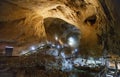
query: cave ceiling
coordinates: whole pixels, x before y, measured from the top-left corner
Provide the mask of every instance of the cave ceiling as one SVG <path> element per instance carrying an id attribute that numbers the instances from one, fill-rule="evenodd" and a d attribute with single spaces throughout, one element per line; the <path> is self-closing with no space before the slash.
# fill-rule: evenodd
<path id="1" fill-rule="evenodd" d="M 115 21 L 119 19 L 118 17 L 116 18 L 117 11 L 112 12 L 115 5 L 113 5 L 111 0 L 110 1 L 106 1 L 100 0 L 102 1 L 96 0 L 1 0 L 0 3 L 0 11 L 1 9 L 0 16 L 0 39 L 1 51 L 5 44 L 6 45 L 12 45 L 16 47 L 14 52 L 16 55 L 19 51 L 27 46 L 43 41 L 47 41 L 48 37 L 52 37 L 52 36 L 52 32 L 57 31 L 60 33 L 61 29 L 57 26 L 61 24 L 58 23 L 68 23 L 75 26 L 75 27 L 79 29 L 81 33 L 80 35 L 80 39 L 81 51 L 83 51 L 87 54 L 91 53 L 92 54 L 98 52 L 97 54 L 101 52 L 103 48 L 103 44 L 102 42 L 107 40 L 106 44 L 105 44 L 108 50 L 114 52 L 112 51 L 116 51 L 116 53 L 119 53 L 120 49 L 120 33 L 118 23 L 119 25 L 119 21 L 115 22 Z M 50 24 L 54 25 L 52 21 L 56 22 L 56 26 L 56 27 L 52 28 L 55 30 L 51 30 L 51 25 L 48 25 L 48 28 L 44 25 L 49 23 Z M 45 19 L 46 19 L 49 18 L 46 23 Z M 46 34 L 47 32 L 51 33 L 51 34 Z"/>

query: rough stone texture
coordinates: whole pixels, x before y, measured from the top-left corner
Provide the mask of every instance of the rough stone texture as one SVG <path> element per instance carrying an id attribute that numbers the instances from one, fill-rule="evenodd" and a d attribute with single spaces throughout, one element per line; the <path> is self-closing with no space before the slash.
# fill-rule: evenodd
<path id="1" fill-rule="evenodd" d="M 119 20 L 120 18 L 120 14 L 119 16 L 120 11 L 119 7 L 118 9 L 120 1 L 118 0 L 113 0 L 115 1 L 109 0 L 105 0 L 107 1 L 101 0 L 99 1 L 101 2 L 105 13 L 108 21 L 107 31 L 107 35 L 108 45 L 107 43 L 108 47 L 108 50 L 116 54 L 120 54 L 120 30 L 119 32 L 120 26 L 119 27 L 120 22 Z"/>
<path id="2" fill-rule="evenodd" d="M 116 8 L 117 8 L 119 4 L 115 5 L 118 0 L 113 1 L 111 0 L 106 0 L 104 3 L 104 0 L 1 0 L 0 3 L 0 11 L 1 9 L 0 16 L 0 41 L 8 41 L 2 44 L 11 44 L 15 46 L 15 51 L 19 51 L 23 48 L 20 48 L 26 46 L 37 42 L 37 43 L 41 41 L 42 40 L 46 40 L 46 32 L 44 26 L 44 19 L 49 17 L 58 18 L 59 18 L 77 27 L 81 32 L 81 52 L 88 54 L 96 55 L 94 54 L 97 53 L 101 53 L 101 52 L 103 48 L 102 43 L 103 45 L 102 40 L 108 40 L 105 45 L 107 45 L 108 50 L 113 52 L 114 51 L 118 53 L 119 53 L 120 49 L 120 41 L 119 21 L 119 14 Z M 57 30 L 57 26 L 56 24 L 56 28 Z M 47 35 L 50 36 L 52 35 Z M 106 10 L 107 8 L 107 12 Z"/>

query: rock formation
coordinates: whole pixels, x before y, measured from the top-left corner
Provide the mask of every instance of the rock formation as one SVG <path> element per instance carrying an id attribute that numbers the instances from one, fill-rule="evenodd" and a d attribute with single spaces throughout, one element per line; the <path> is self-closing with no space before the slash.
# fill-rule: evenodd
<path id="1" fill-rule="evenodd" d="M 68 23 L 72 25 L 73 25 L 79 29 L 81 33 L 80 38 L 81 36 L 80 43 L 81 53 L 90 54 L 94 55 L 95 54 L 101 53 L 104 47 L 110 52 L 114 52 L 118 54 L 120 54 L 120 33 L 119 28 L 120 30 L 119 21 L 120 17 L 119 12 L 120 10 L 118 6 L 119 6 L 119 0 L 113 0 L 115 1 L 109 0 L 61 0 L 1 0 L 0 3 L 0 11 L 1 9 L 0 16 L 0 42 L 1 50 L 3 49 L 1 45 L 12 45 L 16 48 L 14 53 L 16 56 L 20 50 L 24 49 L 27 45 L 27 47 L 33 44 L 38 43 L 41 41 L 45 41 L 49 38 L 46 37 L 50 37 L 52 38 L 50 34 L 48 36 L 46 33 L 47 31 L 52 33 L 52 30 L 48 29 L 46 31 L 45 24 L 46 23 L 52 23 L 52 21 L 45 22 L 45 19 L 49 18 L 57 18 L 63 20 Z M 55 29 L 60 29 L 57 27 L 59 24 L 59 22 L 55 23 L 58 24 Z M 56 20 L 54 21 L 59 21 L 57 20 Z"/>

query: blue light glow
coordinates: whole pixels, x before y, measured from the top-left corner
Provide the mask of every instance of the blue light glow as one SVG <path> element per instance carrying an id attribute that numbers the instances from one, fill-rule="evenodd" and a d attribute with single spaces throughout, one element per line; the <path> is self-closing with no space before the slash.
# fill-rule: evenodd
<path id="1" fill-rule="evenodd" d="M 35 46 L 31 46 L 30 49 L 31 50 L 35 50 L 37 48 Z"/>

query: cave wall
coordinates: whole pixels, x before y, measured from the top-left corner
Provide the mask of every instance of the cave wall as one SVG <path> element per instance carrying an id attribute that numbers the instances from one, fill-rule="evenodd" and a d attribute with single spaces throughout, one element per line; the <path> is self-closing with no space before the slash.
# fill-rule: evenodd
<path id="1" fill-rule="evenodd" d="M 120 16 L 119 14 L 120 12 L 119 5 L 120 1 L 118 0 L 113 0 L 115 1 L 111 0 L 100 0 L 100 2 L 104 11 L 104 12 L 106 15 L 106 17 L 108 22 L 107 31 L 106 29 L 107 33 L 107 44 L 109 52 L 116 53 L 114 54 L 119 54 L 120 52 L 120 30 L 119 32 L 120 26 L 119 27 L 120 21 L 119 22 Z"/>
<path id="2" fill-rule="evenodd" d="M 0 6 L 0 10 L 2 10 L 0 13 L 0 41 L 4 41 L 4 40 L 10 43 L 12 40 L 16 42 L 14 45 L 19 47 L 24 46 L 27 44 L 31 44 L 42 41 L 40 40 L 45 40 L 47 39 L 46 32 L 44 26 L 44 19 L 49 17 L 58 18 L 59 18 L 77 27 L 81 32 L 81 51 L 82 51 L 87 54 L 91 54 L 90 53 L 94 55 L 94 52 L 98 54 L 98 52 L 101 52 L 103 48 L 102 41 L 103 40 L 109 40 L 106 45 L 110 46 L 109 47 L 109 48 L 113 47 L 113 42 L 110 41 L 116 38 L 115 41 L 120 39 L 116 37 L 119 37 L 119 26 L 115 26 L 119 24 L 119 19 L 118 15 L 119 15 L 117 10 L 118 6 L 115 4 L 112 3 L 117 1 L 119 0 L 111 1 L 113 0 L 108 1 L 110 0 L 103 1 L 105 0 L 33 0 L 1 0 L 0 2 L 1 8 Z M 107 8 L 110 14 L 110 16 L 112 19 L 113 20 L 109 20 L 108 15 L 105 10 Z M 114 29 L 115 32 L 111 32 L 114 34 L 108 36 L 109 33 L 110 35 L 110 29 Z M 110 49 L 112 51 L 117 48 L 120 48 L 118 44 L 116 45 L 115 45 L 114 49 Z M 105 6 L 107 7 L 103 7 L 103 4 L 107 5 Z M 16 51 L 21 51 L 17 49 L 16 49 Z M 108 38 L 112 36 L 112 38 Z M 108 25 L 113 24 L 110 26 Z M 103 35 L 104 33 L 105 37 Z M 116 36 L 113 35 L 117 34 L 116 35 Z"/>

